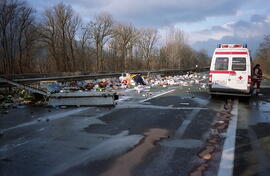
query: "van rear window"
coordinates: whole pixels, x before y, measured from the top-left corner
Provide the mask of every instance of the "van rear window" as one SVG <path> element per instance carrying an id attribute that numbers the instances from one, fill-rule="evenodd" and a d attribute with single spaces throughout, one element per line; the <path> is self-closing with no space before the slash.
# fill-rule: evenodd
<path id="1" fill-rule="evenodd" d="M 228 70 L 228 64 L 229 58 L 225 57 L 217 57 L 216 59 L 215 66 L 215 70 Z"/>
<path id="2" fill-rule="evenodd" d="M 244 57 L 240 57 L 236 58 L 232 58 L 232 70 L 237 71 L 245 71 L 246 69 L 246 58 Z"/>

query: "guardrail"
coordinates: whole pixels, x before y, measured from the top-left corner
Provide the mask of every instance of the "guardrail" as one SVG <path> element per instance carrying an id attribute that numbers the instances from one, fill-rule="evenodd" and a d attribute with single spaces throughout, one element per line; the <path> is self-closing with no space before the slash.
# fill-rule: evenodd
<path id="1" fill-rule="evenodd" d="M 49 73 L 25 74 L 5 75 L 0 76 L 2 77 L 11 80 L 12 80 L 18 83 L 28 84 L 41 81 L 67 81 L 78 80 L 97 79 L 102 78 L 119 77 L 122 73 L 126 73 L 137 74 L 139 73 L 143 75 L 154 74 L 162 74 L 169 75 L 180 74 L 184 74 L 188 72 L 201 72 L 209 70 L 209 67 L 202 67 L 204 68 L 199 68 L 179 69 L 164 70 L 150 71 L 128 71 L 118 72 L 88 73 L 76 72 L 71 75 L 73 73 L 64 73 L 66 72 L 60 73 Z M 8 87 L 7 83 L 1 82 L 0 80 L 0 87 Z"/>

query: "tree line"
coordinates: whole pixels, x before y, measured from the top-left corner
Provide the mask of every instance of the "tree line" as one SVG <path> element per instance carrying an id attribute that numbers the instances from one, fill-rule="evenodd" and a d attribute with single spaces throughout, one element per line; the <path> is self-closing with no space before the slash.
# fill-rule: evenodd
<path id="1" fill-rule="evenodd" d="M 186 42 L 184 34 L 181 30 L 174 28 L 168 29 L 165 39 L 162 39 L 157 29 L 153 28 L 137 28 L 133 24 L 118 22 L 108 13 L 101 13 L 95 16 L 88 22 L 83 22 L 78 14 L 73 10 L 71 6 L 63 3 L 58 4 L 41 12 L 39 17 L 37 17 L 37 12 L 24 1 L 14 0 L 2 0 L 0 3 L 0 72 L 6 74 L 44 72 L 73 72 L 77 71 L 88 72 L 116 71 L 137 70 L 178 69 L 194 67 L 195 65 L 204 66 L 209 64 L 209 59 L 205 51 L 194 51 Z"/>
<path id="2" fill-rule="evenodd" d="M 263 70 L 264 75 L 268 75 L 266 76 L 270 77 L 270 66 L 269 68 L 270 64 L 270 35 L 268 34 L 269 35 L 265 35 L 265 36 L 262 42 L 261 42 L 257 51 L 256 54 L 255 62 L 260 64 Z"/>

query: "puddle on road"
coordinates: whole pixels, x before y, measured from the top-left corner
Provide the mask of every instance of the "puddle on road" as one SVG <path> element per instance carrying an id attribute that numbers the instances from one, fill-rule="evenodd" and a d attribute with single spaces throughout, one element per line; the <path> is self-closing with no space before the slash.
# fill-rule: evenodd
<path id="1" fill-rule="evenodd" d="M 121 176 L 129 176 L 133 175 L 131 173 L 132 169 L 136 167 L 139 163 L 143 161 L 143 159 L 150 150 L 154 148 L 156 142 L 164 138 L 168 138 L 168 131 L 164 129 L 160 129 L 154 128 L 155 129 L 151 129 L 145 133 L 144 132 L 145 137 L 142 142 L 142 143 L 137 146 L 132 150 L 126 154 L 117 159 L 111 168 L 107 171 L 101 174 L 101 176 L 116 176 L 114 175 Z"/>
<path id="2" fill-rule="evenodd" d="M 263 123 L 270 123 L 270 104 L 269 102 L 261 101 L 256 101 L 258 102 L 254 102 L 253 105 L 258 111 L 257 115 L 256 113 L 256 118 L 250 119 L 252 120 L 252 124 Z"/>

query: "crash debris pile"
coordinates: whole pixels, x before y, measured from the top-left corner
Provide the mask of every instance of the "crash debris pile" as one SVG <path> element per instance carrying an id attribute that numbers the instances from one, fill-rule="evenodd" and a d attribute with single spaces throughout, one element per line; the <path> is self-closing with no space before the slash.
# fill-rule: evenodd
<path id="1" fill-rule="evenodd" d="M 30 86 L 32 86 L 49 93 L 51 96 L 57 95 L 60 93 L 82 93 L 87 92 L 85 93 L 93 92 L 95 95 L 95 92 L 100 92 L 115 93 L 119 95 L 126 95 L 130 92 L 135 92 L 140 94 L 144 97 L 150 96 L 155 88 L 162 89 L 175 86 L 180 87 L 186 87 L 191 86 L 195 87 L 200 90 L 205 89 L 207 86 L 206 82 L 208 76 L 204 75 L 195 73 L 188 73 L 184 75 L 168 76 L 163 76 L 154 74 L 152 75 L 143 76 L 140 74 L 132 74 L 126 73 L 117 78 L 95 79 L 94 80 L 76 81 L 77 80 L 71 81 L 62 82 L 56 81 L 42 81 Z M 12 88 L 12 92 L 4 96 L 2 94 L 0 97 L 0 108 L 4 108 L 24 104 L 32 103 L 36 104 L 40 104 L 44 103 L 44 97 L 37 97 L 38 95 L 31 94 L 23 89 L 16 88 Z"/>
<path id="2" fill-rule="evenodd" d="M 169 86 L 189 86 L 197 84 L 199 88 L 203 89 L 207 87 L 206 83 L 207 76 L 203 76 L 199 74 L 194 74 L 188 73 L 184 75 L 168 76 L 153 75 L 143 76 L 139 74 L 131 74 L 127 73 L 122 75 L 118 78 L 114 78 L 100 79 L 80 81 L 63 82 L 49 81 L 44 81 L 40 83 L 40 88 L 48 92 L 53 93 L 57 93 L 61 92 L 61 93 L 77 91 L 112 91 L 129 89 L 135 90 L 139 92 L 145 89 L 148 89 L 156 87 L 163 87 L 165 88 Z"/>
<path id="3" fill-rule="evenodd" d="M 6 110 L 4 109 L 15 108 L 24 105 L 32 103 L 37 104 L 41 103 L 41 101 L 37 100 L 36 96 L 32 94 L 31 94 L 23 89 L 13 89 L 11 92 L 7 93 L 1 92 L 0 97 L 0 110 Z"/>

